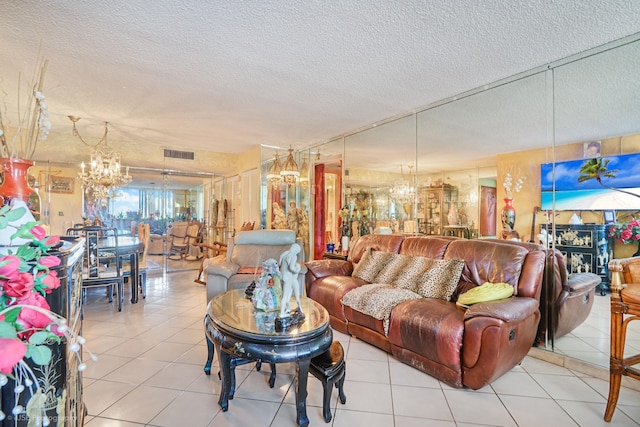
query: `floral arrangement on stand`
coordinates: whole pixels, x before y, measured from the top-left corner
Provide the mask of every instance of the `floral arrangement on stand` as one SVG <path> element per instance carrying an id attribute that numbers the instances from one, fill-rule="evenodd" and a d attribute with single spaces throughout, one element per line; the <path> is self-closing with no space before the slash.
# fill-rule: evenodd
<path id="1" fill-rule="evenodd" d="M 504 229 L 508 231 L 512 231 L 514 230 L 516 215 L 516 211 L 513 205 L 514 193 L 517 193 L 521 190 L 526 177 L 520 177 L 516 178 L 515 185 L 511 172 L 507 172 L 504 179 L 503 184 L 505 191 L 505 195 L 504 199 L 505 205 L 502 209 L 501 214 L 501 218 Z"/>
<path id="2" fill-rule="evenodd" d="M 49 422 L 45 414 L 43 390 L 27 359 L 31 361 L 31 365 L 43 366 L 49 363 L 53 353 L 48 345 L 66 340 L 70 350 L 80 357 L 78 353 L 85 341 L 83 337 L 73 334 L 67 326 L 67 320 L 59 315 L 51 311 L 45 296 L 61 285 L 55 268 L 61 263 L 59 258 L 49 254 L 50 250 L 58 247 L 60 243 L 59 235 L 47 237 L 45 228 L 34 221 L 24 202 L 18 200 L 13 207 L 6 205 L 0 208 L 0 232 L 5 240 L 7 235 L 11 245 L 19 246 L 1 246 L 0 265 L 0 387 L 5 388 L 12 378 L 14 386 L 13 390 L 3 390 L 3 393 L 14 393 L 16 403 L 24 392 L 29 393 L 26 408 L 19 404 L 12 408 L 12 415 L 16 417 L 25 414 L 30 417 L 35 417 L 36 425 L 48 426 Z M 7 415 L 0 409 L 0 420 L 5 419 Z M 77 368 L 81 371 L 87 367 L 81 362 Z"/>
<path id="3" fill-rule="evenodd" d="M 505 190 L 505 197 L 512 199 L 514 198 L 514 193 L 518 193 L 521 190 L 525 180 L 526 180 L 526 177 L 519 177 L 515 182 L 515 186 L 514 183 L 513 178 L 510 172 L 507 172 L 504 179 L 503 186 Z"/>
<path id="4" fill-rule="evenodd" d="M 637 243 L 640 245 L 640 220 L 636 219 L 633 219 L 627 222 L 617 223 L 609 227 L 609 237 L 614 238 L 620 242 L 625 244 L 632 243 Z M 639 246 L 637 252 L 632 256 L 636 256 L 640 255 L 640 246 Z"/>

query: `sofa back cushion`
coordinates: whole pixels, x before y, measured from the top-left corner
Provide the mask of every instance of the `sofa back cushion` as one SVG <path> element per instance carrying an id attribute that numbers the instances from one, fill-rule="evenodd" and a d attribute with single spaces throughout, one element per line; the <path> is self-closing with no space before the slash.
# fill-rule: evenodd
<path id="1" fill-rule="evenodd" d="M 391 234 L 393 235 L 370 234 L 361 237 L 350 247 L 349 252 L 348 260 L 355 264 L 359 262 L 364 254 L 368 249 L 372 249 L 374 251 L 378 251 L 394 253 L 398 253 L 399 249 L 405 237 L 402 235 Z"/>
<path id="2" fill-rule="evenodd" d="M 445 254 L 445 259 L 465 259 L 465 266 L 461 274 L 460 284 L 456 290 L 456 295 L 469 289 L 487 282 L 497 283 L 502 282 L 508 283 L 514 286 L 514 295 L 526 296 L 539 299 L 544 269 L 546 253 L 542 248 L 535 245 L 528 247 L 521 245 L 515 245 L 493 242 L 486 240 L 464 240 L 460 239 L 450 243 Z"/>
<path id="3" fill-rule="evenodd" d="M 457 238 L 438 236 L 417 236 L 415 237 L 409 237 L 404 240 L 400 248 L 399 253 L 404 255 L 425 257 L 433 259 L 443 259 L 444 255 L 449 244 Z"/>

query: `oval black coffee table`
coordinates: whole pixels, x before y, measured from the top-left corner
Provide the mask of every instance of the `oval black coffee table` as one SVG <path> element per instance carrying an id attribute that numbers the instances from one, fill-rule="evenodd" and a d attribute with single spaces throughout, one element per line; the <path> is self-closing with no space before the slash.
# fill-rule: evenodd
<path id="1" fill-rule="evenodd" d="M 218 354 L 222 383 L 219 404 L 223 411 L 228 411 L 228 402 L 233 382 L 234 372 L 231 368 L 231 359 L 238 358 L 259 361 L 271 364 L 276 363 L 295 362 L 297 366 L 296 373 L 296 391 L 295 395 L 297 414 L 297 424 L 304 427 L 310 423 L 306 412 L 307 382 L 310 362 L 312 358 L 323 353 L 331 346 L 332 338 L 328 312 L 318 303 L 306 297 L 301 297 L 301 306 L 306 317 L 304 322 L 286 331 L 276 332 L 274 322 L 277 313 L 256 312 L 252 302 L 245 298 L 244 290 L 240 289 L 220 294 L 211 299 L 208 305 L 204 323 L 207 336 L 214 344 Z M 297 305 L 292 301 L 293 309 Z"/>

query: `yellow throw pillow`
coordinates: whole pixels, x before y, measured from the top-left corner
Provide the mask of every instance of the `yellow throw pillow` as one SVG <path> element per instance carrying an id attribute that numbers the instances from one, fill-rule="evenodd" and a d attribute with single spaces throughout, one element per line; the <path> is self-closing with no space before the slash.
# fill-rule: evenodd
<path id="1" fill-rule="evenodd" d="M 485 283 L 469 290 L 459 296 L 456 305 L 463 307 L 467 307 L 470 305 L 482 302 L 494 301 L 511 297 L 514 292 L 513 286 L 507 283 L 495 283 L 485 282 Z"/>

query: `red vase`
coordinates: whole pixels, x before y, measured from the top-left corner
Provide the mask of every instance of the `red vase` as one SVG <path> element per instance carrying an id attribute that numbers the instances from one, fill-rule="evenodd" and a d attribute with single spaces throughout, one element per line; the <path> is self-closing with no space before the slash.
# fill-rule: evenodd
<path id="1" fill-rule="evenodd" d="M 2 184 L 0 184 L 0 201 L 3 205 L 12 199 L 17 198 L 29 203 L 29 196 L 35 191 L 28 185 L 28 170 L 33 165 L 33 161 L 29 160 L 10 158 L 0 158 L 0 167 L 4 174 L 4 178 Z"/>
<path id="2" fill-rule="evenodd" d="M 513 205 L 513 198 L 504 198 L 505 205 L 502 209 L 501 214 L 501 218 L 504 229 L 510 231 L 514 230 L 515 221 L 516 217 L 516 211 Z"/>

